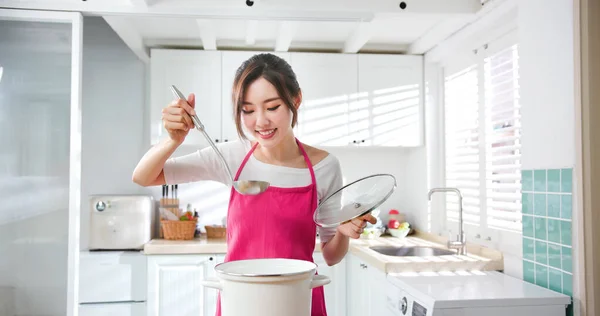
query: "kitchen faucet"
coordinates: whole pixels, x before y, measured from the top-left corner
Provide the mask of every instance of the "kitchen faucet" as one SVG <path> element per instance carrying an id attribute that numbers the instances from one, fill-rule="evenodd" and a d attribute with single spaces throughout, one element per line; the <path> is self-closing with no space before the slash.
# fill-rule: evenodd
<path id="1" fill-rule="evenodd" d="M 465 235 L 463 231 L 463 216 L 462 195 L 459 189 L 455 188 L 432 188 L 428 194 L 428 198 L 430 201 L 432 195 L 437 192 L 452 192 L 456 193 L 458 197 L 459 213 L 459 231 L 456 242 L 448 240 L 447 247 L 451 249 L 456 249 L 458 255 L 466 255 L 466 240 Z"/>

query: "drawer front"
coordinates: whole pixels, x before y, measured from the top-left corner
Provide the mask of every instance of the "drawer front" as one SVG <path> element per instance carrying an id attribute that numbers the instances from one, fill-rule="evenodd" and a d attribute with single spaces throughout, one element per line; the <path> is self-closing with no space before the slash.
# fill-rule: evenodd
<path id="1" fill-rule="evenodd" d="M 146 316 L 146 304 L 142 302 L 140 303 L 110 303 L 88 304 L 83 304 L 79 305 L 79 315 L 86 316 Z"/>
<path id="2" fill-rule="evenodd" d="M 80 303 L 119 302 L 142 301 L 146 301 L 146 280 L 147 266 L 145 256 L 140 252 L 82 252 L 80 258 Z"/>

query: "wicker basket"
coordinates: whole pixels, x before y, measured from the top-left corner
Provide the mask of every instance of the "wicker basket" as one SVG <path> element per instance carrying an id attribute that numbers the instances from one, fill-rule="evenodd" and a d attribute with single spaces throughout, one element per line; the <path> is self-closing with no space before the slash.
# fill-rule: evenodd
<path id="1" fill-rule="evenodd" d="M 226 227 L 220 226 L 205 226 L 205 227 L 207 234 L 207 238 L 225 238 L 226 236 Z"/>
<path id="2" fill-rule="evenodd" d="M 165 220 L 161 220 L 162 229 L 163 233 L 163 238 L 170 240 L 190 240 L 194 238 L 197 223 L 197 219 L 185 221 Z"/>

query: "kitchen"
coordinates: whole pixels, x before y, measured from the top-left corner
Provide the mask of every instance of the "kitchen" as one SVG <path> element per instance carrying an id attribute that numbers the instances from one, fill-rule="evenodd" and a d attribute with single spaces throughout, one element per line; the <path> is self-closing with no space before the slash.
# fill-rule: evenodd
<path id="1" fill-rule="evenodd" d="M 269 1 L 257 1 L 251 6 L 234 0 L 221 4 L 181 1 L 111 1 L 101 4 L 91 1 L 0 1 L 1 7 L 30 10 L 17 12 L 2 8 L 2 42 L 19 47 L 35 40 L 54 61 L 32 60 L 26 74 L 11 75 L 11 63 L 21 67 L 18 57 L 3 55 L 0 89 L 2 95 L 3 143 L 7 144 L 2 181 L 7 202 L 0 209 L 0 264 L 0 315 L 76 315 L 74 308 L 94 308 L 82 288 L 100 286 L 101 276 L 123 274 L 121 288 L 137 295 L 144 315 L 171 313 L 212 314 L 216 291 L 200 285 L 226 253 L 222 244 L 206 239 L 189 246 L 163 246 L 160 239 L 147 244 L 149 253 L 123 252 L 88 252 L 92 195 L 137 194 L 161 198 L 161 187 L 143 188 L 131 182 L 131 172 L 143 154 L 160 135 L 160 111 L 172 98 L 168 86 L 175 83 L 185 94 L 194 92 L 224 106 L 202 119 L 210 135 L 219 140 L 229 138 L 226 81 L 247 51 L 269 51 L 289 57 L 305 92 L 315 102 L 302 105 L 298 138 L 325 148 L 339 158 L 346 183 L 374 173 L 393 174 L 398 183 L 393 195 L 380 206 L 381 223 L 387 223 L 389 209 L 399 210 L 418 233 L 394 244 L 433 243 L 444 246 L 448 238 L 457 238 L 457 212 L 446 204 L 454 206 L 452 193 L 426 196 L 431 188 L 448 186 L 445 177 L 445 127 L 470 121 L 444 121 L 443 112 L 450 111 L 454 94 L 473 96 L 472 76 L 456 81 L 443 73 L 458 73 L 474 63 L 482 67 L 466 74 L 485 79 L 486 58 L 509 48 L 516 58 L 520 103 L 521 151 L 517 169 L 522 186 L 516 211 L 505 216 L 505 222 L 483 209 L 475 213 L 477 193 L 463 190 L 467 252 L 493 261 L 490 270 L 502 270 L 506 275 L 572 297 L 575 303 L 568 310 L 576 315 L 593 315 L 594 283 L 585 285 L 584 275 L 596 275 L 587 248 L 597 240 L 584 235 L 583 218 L 587 208 L 578 190 L 583 182 L 577 132 L 576 75 L 573 5 L 572 1 L 485 1 L 457 1 L 451 5 L 444 1 L 394 2 L 394 11 L 385 6 L 393 1 L 376 1 L 369 5 L 353 2 L 354 7 L 335 1 L 306 3 L 300 6 L 287 3 L 269 10 Z M 391 239 L 355 240 L 344 262 L 329 268 L 315 252 L 320 274 L 330 276 L 328 307 L 329 315 L 383 314 L 387 308 L 386 267 L 399 258 L 386 258 L 364 247 L 390 243 Z M 415 106 L 406 109 L 408 123 L 394 126 L 391 139 L 399 143 L 379 145 L 371 134 L 380 126 L 373 120 L 368 122 L 366 135 L 360 133 L 362 126 L 349 124 L 349 115 L 362 113 L 342 108 L 353 95 L 387 88 L 388 83 L 418 87 Z M 221 224 L 225 215 L 229 189 L 212 182 L 178 186 L 177 194 L 182 210 L 189 204 L 199 212 L 199 226 Z M 328 133 L 342 133 L 340 138 L 327 139 L 309 129 L 310 107 L 331 103 L 333 127 Z M 10 24 L 17 16 L 28 21 L 69 20 L 62 28 L 52 23 L 32 26 L 26 36 L 11 37 Z M 55 104 L 69 104 L 69 98 L 80 103 L 80 117 L 64 106 L 51 109 L 37 98 L 25 97 L 32 91 L 55 97 Z M 83 17 L 64 15 L 50 18 L 31 9 L 82 11 Z M 462 116 L 469 119 L 489 101 L 467 99 L 460 106 L 474 106 Z M 205 145 L 199 134 L 177 154 L 191 152 Z M 350 278 L 363 270 L 372 273 L 375 286 Z M 106 268 L 90 279 L 83 267 L 89 264 Z M 80 81 L 70 82 L 71 66 L 80 62 Z M 212 72 L 185 73 L 193 63 Z M 24 100 L 30 105 L 27 111 L 7 106 Z M 71 62 L 71 47 L 79 47 L 80 61 Z M 195 5 L 204 10 L 202 16 L 188 14 Z M 142 265 L 145 272 L 132 274 L 133 263 Z M 536 197 L 548 207 L 538 215 Z M 367 97 L 375 114 L 377 97 Z M 548 188 L 537 190 L 541 175 Z M 110 271 L 115 259 L 125 263 Z M 550 214 L 555 205 L 561 205 L 556 216 Z M 210 88 L 189 82 L 214 83 Z M 353 297 L 369 297 L 370 305 Z M 19 130 L 17 142 L 8 136 Z M 153 70 L 167 74 L 159 77 L 152 76 Z M 27 119 L 32 126 L 15 125 Z M 549 233 L 559 226 L 559 236 Z M 559 183 L 558 193 L 549 188 Z"/>

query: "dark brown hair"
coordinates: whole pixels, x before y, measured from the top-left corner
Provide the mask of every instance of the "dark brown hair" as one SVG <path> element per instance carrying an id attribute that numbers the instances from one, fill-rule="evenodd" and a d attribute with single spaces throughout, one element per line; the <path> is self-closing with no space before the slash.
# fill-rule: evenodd
<path id="1" fill-rule="evenodd" d="M 238 134 L 242 139 L 246 139 L 241 126 L 241 113 L 243 105 L 243 99 L 248 86 L 258 79 L 262 77 L 274 86 L 279 96 L 285 104 L 293 113 L 292 128 L 297 124 L 297 110 L 294 104 L 296 99 L 300 94 L 300 88 L 296 76 L 291 67 L 285 60 L 273 54 L 267 53 L 262 53 L 255 55 L 243 62 L 236 72 L 233 84 L 232 95 L 233 113 Z"/>

